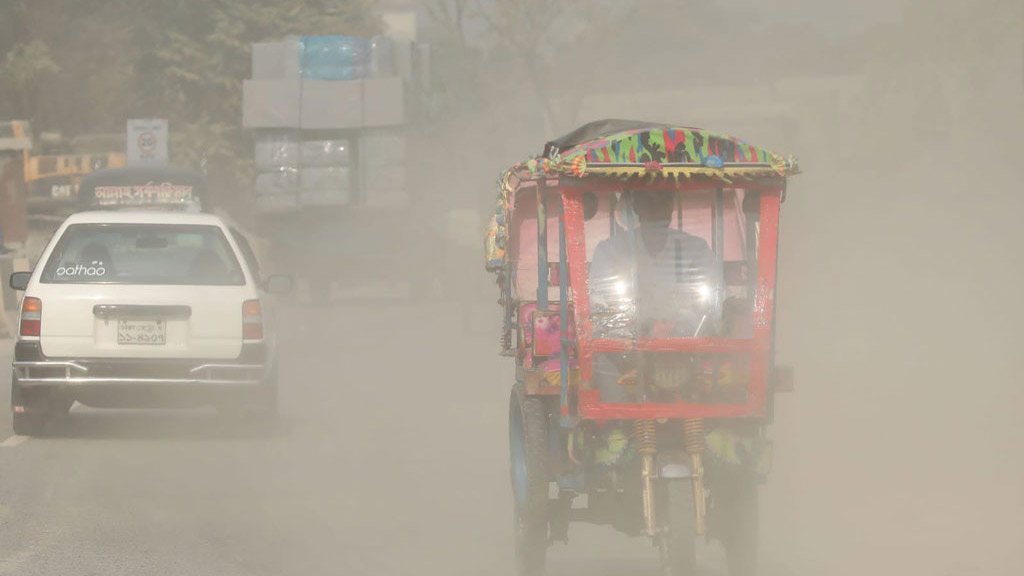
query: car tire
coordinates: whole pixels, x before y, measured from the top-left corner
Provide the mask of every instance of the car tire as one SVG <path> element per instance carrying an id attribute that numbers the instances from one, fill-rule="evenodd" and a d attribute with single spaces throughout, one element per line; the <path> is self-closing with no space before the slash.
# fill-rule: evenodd
<path id="1" fill-rule="evenodd" d="M 13 416 L 12 426 L 14 434 L 22 436 L 42 436 L 45 429 L 48 418 L 43 414 L 33 413 L 14 413 Z"/>
<path id="2" fill-rule="evenodd" d="M 41 436 L 45 430 L 47 423 L 50 418 L 50 408 L 48 404 L 40 401 L 33 401 L 29 407 L 30 400 L 20 385 L 16 373 L 12 372 L 11 383 L 11 407 L 20 406 L 25 412 L 12 412 L 12 429 L 15 434 L 23 436 Z"/>
<path id="3" fill-rule="evenodd" d="M 262 435 L 272 435 L 277 427 L 279 417 L 278 402 L 278 388 L 277 369 L 276 363 L 259 389 L 251 391 L 247 396 L 237 401 L 218 405 L 217 410 L 222 416 L 235 421 L 247 429 L 251 429 Z"/>
<path id="4" fill-rule="evenodd" d="M 74 400 L 60 399 L 55 399 L 51 401 L 49 408 L 49 412 L 55 416 L 64 416 L 68 415 L 75 402 Z"/>
<path id="5" fill-rule="evenodd" d="M 259 393 L 256 412 L 262 415 L 269 421 L 276 421 L 278 414 L 279 396 L 278 377 L 278 365 L 275 359 L 273 366 L 266 377 Z"/>

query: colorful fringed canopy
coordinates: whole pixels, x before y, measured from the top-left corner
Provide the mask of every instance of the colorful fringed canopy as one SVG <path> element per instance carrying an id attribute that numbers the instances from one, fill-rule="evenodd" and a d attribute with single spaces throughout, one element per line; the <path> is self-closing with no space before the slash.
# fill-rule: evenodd
<path id="1" fill-rule="evenodd" d="M 520 163 L 503 173 L 499 180 L 496 208 L 491 220 L 486 239 L 487 267 L 492 270 L 499 270 L 505 261 L 506 224 L 517 182 L 547 177 L 632 179 L 639 178 L 684 178 L 699 177 L 728 184 L 736 184 L 764 178 L 783 178 L 799 173 L 796 161 L 732 137 L 716 134 L 697 128 L 613 119 L 591 122 L 562 137 L 547 143 L 541 155 Z"/>

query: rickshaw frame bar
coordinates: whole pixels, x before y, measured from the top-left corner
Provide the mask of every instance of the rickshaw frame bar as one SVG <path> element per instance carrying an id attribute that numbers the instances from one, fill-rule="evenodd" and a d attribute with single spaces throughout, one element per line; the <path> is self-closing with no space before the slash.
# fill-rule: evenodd
<path id="1" fill-rule="evenodd" d="M 642 339 L 635 343 L 623 340 L 593 338 L 588 287 L 583 208 L 583 193 L 588 192 L 615 192 L 629 187 L 629 183 L 615 180 L 603 181 L 564 179 L 556 184 L 561 194 L 565 232 L 568 239 L 567 252 L 578 344 L 578 356 L 581 378 L 585 388 L 592 378 L 594 352 L 642 351 L 646 352 L 741 353 L 750 355 L 750 378 L 746 404 L 694 404 L 683 402 L 668 404 L 617 404 L 601 402 L 599 392 L 591 389 L 578 390 L 578 416 L 590 420 L 673 418 L 716 418 L 761 417 L 766 415 L 767 388 L 772 369 L 772 344 L 774 329 L 774 289 L 777 264 L 778 222 L 780 205 L 785 186 L 784 178 L 772 178 L 737 182 L 731 186 L 760 193 L 760 234 L 758 244 L 758 261 L 753 310 L 753 337 L 744 341 L 718 338 L 696 338 Z M 684 181 L 658 180 L 643 182 L 641 187 L 648 191 L 695 190 L 719 190 L 723 185 L 719 180 L 704 177 Z M 567 417 L 570 411 L 563 400 L 562 415 Z M 563 387 L 567 385 L 563 376 Z"/>

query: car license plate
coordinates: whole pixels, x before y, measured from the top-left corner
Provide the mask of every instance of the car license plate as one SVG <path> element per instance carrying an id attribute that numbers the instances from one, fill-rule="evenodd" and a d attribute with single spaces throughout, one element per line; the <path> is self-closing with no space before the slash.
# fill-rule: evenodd
<path id="1" fill-rule="evenodd" d="M 117 327 L 117 340 L 119 345 L 166 345 L 166 323 L 162 320 L 118 320 Z"/>

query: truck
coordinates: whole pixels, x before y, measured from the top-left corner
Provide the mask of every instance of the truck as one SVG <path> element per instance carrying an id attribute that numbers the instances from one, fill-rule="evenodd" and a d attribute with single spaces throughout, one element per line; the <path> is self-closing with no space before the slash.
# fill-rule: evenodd
<path id="1" fill-rule="evenodd" d="M 253 202 L 257 232 L 269 243 L 268 256 L 277 269 L 287 270 L 312 302 L 327 303 L 336 292 L 357 297 L 369 290 L 376 295 L 422 296 L 430 292 L 435 282 L 424 265 L 442 242 L 431 206 L 409 183 L 409 172 L 417 158 L 412 148 L 416 127 L 409 119 L 422 117 L 415 97 L 423 86 L 424 50 L 412 42 L 388 37 L 307 36 L 254 44 L 252 75 L 243 85 L 243 126 L 252 134 L 254 155 Z"/>

